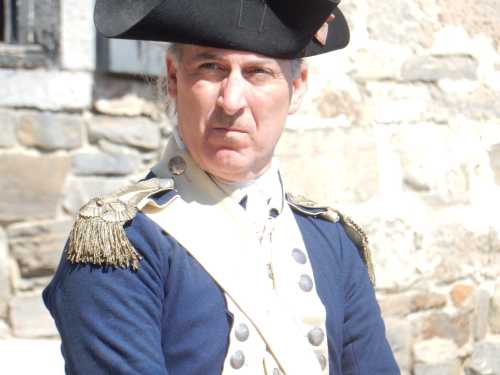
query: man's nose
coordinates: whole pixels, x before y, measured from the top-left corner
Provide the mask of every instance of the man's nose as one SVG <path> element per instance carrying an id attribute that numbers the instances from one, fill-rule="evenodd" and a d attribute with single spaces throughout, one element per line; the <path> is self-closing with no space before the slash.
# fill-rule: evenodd
<path id="1" fill-rule="evenodd" d="M 218 103 L 222 108 L 226 114 L 231 115 L 235 115 L 239 111 L 246 106 L 246 98 L 245 85 L 244 76 L 243 78 L 239 72 L 233 72 L 225 78 L 222 82 L 220 95 L 218 99 Z"/>

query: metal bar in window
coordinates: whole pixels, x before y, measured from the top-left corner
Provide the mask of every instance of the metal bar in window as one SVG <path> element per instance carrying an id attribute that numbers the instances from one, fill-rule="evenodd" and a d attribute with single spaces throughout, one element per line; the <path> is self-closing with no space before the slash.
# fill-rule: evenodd
<path id="1" fill-rule="evenodd" d="M 15 29 L 17 33 L 15 42 L 22 44 L 31 44 L 35 42 L 34 33 L 35 0 L 17 0 L 15 10 L 16 8 Z"/>
<path id="2" fill-rule="evenodd" d="M 13 42 L 13 32 L 14 24 L 15 0 L 0 0 L 0 31 L 1 35 L 0 37 L 0 41 L 5 43 L 9 43 Z"/>

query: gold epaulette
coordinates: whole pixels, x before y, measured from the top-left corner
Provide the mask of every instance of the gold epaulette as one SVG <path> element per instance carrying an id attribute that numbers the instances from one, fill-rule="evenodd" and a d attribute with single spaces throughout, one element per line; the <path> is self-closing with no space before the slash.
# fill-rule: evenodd
<path id="1" fill-rule="evenodd" d="M 362 259 L 367 268 L 368 274 L 372 285 L 375 286 L 375 276 L 373 264 L 367 236 L 363 230 L 349 217 L 330 207 L 325 205 L 320 205 L 302 196 L 297 196 L 290 194 L 286 194 L 286 198 L 291 207 L 307 215 L 319 217 L 334 222 L 339 222 L 343 227 L 351 241 L 355 244 Z"/>
<path id="2" fill-rule="evenodd" d="M 160 180 L 156 178 L 151 178 L 127 186 L 107 196 L 92 199 L 80 209 L 78 216 L 70 233 L 66 250 L 66 257 L 68 261 L 75 263 L 126 268 L 130 268 L 135 271 L 139 269 L 139 262 L 142 258 L 130 243 L 123 227 L 125 223 L 133 218 L 139 210 L 139 203 L 157 192 L 174 189 L 173 180 Z"/>

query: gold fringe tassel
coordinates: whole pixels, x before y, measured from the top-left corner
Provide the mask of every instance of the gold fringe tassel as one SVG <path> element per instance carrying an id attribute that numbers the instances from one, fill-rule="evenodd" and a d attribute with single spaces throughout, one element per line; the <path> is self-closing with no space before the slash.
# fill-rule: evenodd
<path id="1" fill-rule="evenodd" d="M 111 222 L 105 221 L 98 217 L 94 217 L 88 218 L 80 217 L 75 223 L 69 237 L 66 258 L 73 263 L 92 264 L 98 266 L 108 266 L 124 268 L 130 268 L 136 272 L 139 267 L 139 262 L 142 258 L 133 247 L 130 243 L 123 228 L 124 222 Z"/>

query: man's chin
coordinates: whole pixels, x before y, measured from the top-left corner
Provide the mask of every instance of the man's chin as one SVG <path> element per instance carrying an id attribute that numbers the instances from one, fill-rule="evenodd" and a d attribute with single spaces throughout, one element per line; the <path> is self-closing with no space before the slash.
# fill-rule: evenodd
<path id="1" fill-rule="evenodd" d="M 209 165 L 207 165 L 207 171 L 211 174 L 220 179 L 229 182 L 242 182 L 254 179 L 259 175 L 255 171 L 255 164 L 254 160 L 245 155 L 233 150 L 219 150 L 214 159 L 210 161 Z"/>

